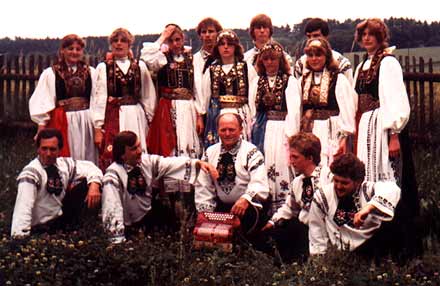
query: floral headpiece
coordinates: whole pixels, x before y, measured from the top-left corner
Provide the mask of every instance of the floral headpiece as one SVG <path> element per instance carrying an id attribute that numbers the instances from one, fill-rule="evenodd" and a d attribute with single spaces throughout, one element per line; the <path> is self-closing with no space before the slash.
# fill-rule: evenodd
<path id="1" fill-rule="evenodd" d="M 217 38 L 217 42 L 218 42 L 223 38 L 230 38 L 230 39 L 238 41 L 238 37 L 236 33 L 234 31 L 227 29 L 229 30 L 223 30 L 218 34 Z"/>
<path id="2" fill-rule="evenodd" d="M 264 48 L 261 48 L 260 53 L 266 52 L 267 51 L 274 51 L 281 54 L 283 53 L 283 48 L 280 46 L 281 45 L 275 42 L 271 41 L 267 43 L 262 47 Z"/>

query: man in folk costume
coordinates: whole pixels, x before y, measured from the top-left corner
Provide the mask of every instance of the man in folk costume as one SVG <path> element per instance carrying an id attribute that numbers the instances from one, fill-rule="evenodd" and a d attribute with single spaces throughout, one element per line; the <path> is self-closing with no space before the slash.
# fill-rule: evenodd
<path id="1" fill-rule="evenodd" d="M 355 251 L 368 256 L 381 256 L 389 252 L 396 240 L 398 239 L 389 227 L 389 222 L 393 219 L 396 206 L 400 198 L 400 188 L 392 181 L 384 181 L 372 182 L 364 181 L 365 175 L 365 165 L 353 153 L 347 153 L 336 159 L 330 167 L 333 174 L 333 183 L 318 189 L 315 193 L 309 213 L 309 229 L 310 255 L 322 254 L 327 251 L 329 243 L 341 250 Z"/>
<path id="2" fill-rule="evenodd" d="M 193 184 L 196 180 L 199 174 L 201 168 L 216 177 L 216 169 L 207 163 L 196 159 L 191 159 L 187 157 L 165 157 L 143 153 L 141 148 L 140 141 L 134 132 L 125 131 L 120 133 L 115 137 L 113 145 L 113 156 L 114 162 L 108 168 L 103 180 L 103 195 L 102 204 L 104 225 L 110 234 L 112 242 L 118 243 L 124 241 L 127 235 L 129 237 L 141 229 L 148 230 L 159 223 L 153 219 L 152 200 L 152 183 L 164 177 L 169 177 L 187 182 Z"/>
<path id="3" fill-rule="evenodd" d="M 49 231 L 54 232 L 76 222 L 82 206 L 86 200 L 89 209 L 99 205 L 101 195 L 99 189 L 102 177 L 102 171 L 91 162 L 87 161 L 75 160 L 69 157 L 59 157 L 63 145 L 62 134 L 58 129 L 46 128 L 39 132 L 36 139 L 38 157 L 33 160 L 22 170 L 17 179 L 18 183 L 18 191 L 12 219 L 11 237 L 22 237 L 33 233 Z M 89 188 L 70 188 L 85 178 Z"/>
<path id="4" fill-rule="evenodd" d="M 267 202 L 269 195 L 269 190 L 267 178 L 267 173 L 264 164 L 264 157 L 255 145 L 240 138 L 242 130 L 242 120 L 239 114 L 233 113 L 223 113 L 217 119 L 220 142 L 212 146 L 207 149 L 203 158 L 205 160 L 217 168 L 219 175 L 218 180 L 213 180 L 205 174 L 201 175 L 196 185 L 195 198 L 196 207 L 198 212 L 208 211 L 227 212 L 238 216 L 246 233 L 251 233 L 255 230 L 260 229 L 265 222 L 267 210 Z"/>
<path id="5" fill-rule="evenodd" d="M 309 212 L 314 193 L 319 189 L 331 182 L 331 174 L 329 168 L 320 164 L 321 158 L 321 147 L 319 139 L 311 133 L 300 132 L 289 138 L 289 151 L 290 163 L 295 170 L 299 175 L 293 180 L 289 186 L 289 193 L 284 203 L 276 212 L 262 230 L 271 230 L 270 234 L 275 239 L 280 254 L 284 262 L 289 262 L 293 259 L 299 259 L 304 260 L 308 257 L 309 249 L 308 230 Z M 295 240 L 291 240 L 294 236 Z"/>
<path id="6" fill-rule="evenodd" d="M 307 40 L 323 37 L 328 40 L 329 34 L 329 28 L 328 23 L 324 20 L 320 18 L 311 18 L 306 24 L 304 31 Z M 333 58 L 337 61 L 339 68 L 339 72 L 344 74 L 348 80 L 350 84 L 353 84 L 353 69 L 351 64 L 349 60 L 340 53 L 332 49 Z M 306 60 L 306 55 L 304 54 L 295 62 L 294 71 L 294 76 L 298 79 L 307 71 Z M 303 46 L 301 46 L 300 50 L 303 51 Z"/>
<path id="7" fill-rule="evenodd" d="M 199 136 L 203 135 L 204 123 L 204 116 L 201 114 L 204 109 L 202 105 L 204 105 L 207 99 L 204 98 L 204 94 L 202 92 L 202 80 L 203 74 L 209 66 L 214 60 L 212 56 L 214 46 L 215 46 L 218 33 L 223 29 L 219 22 L 215 19 L 209 17 L 203 19 L 196 28 L 197 33 L 202 43 L 200 50 L 194 54 L 193 58 L 194 74 L 194 84 L 196 91 L 196 98 L 197 120 L 197 133 Z"/>

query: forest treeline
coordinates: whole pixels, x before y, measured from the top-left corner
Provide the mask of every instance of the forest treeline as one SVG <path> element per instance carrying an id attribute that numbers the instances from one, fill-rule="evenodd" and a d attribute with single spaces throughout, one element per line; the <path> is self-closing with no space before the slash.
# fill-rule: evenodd
<path id="1" fill-rule="evenodd" d="M 391 37 L 390 44 L 395 45 L 399 48 L 408 48 L 440 46 L 440 22 L 436 21 L 429 23 L 406 18 L 391 18 L 384 20 L 390 29 Z M 30 53 L 53 54 L 58 50 L 60 38 L 53 39 L 51 38 L 41 39 L 23 38 L 17 37 L 16 39 L 4 38 L 0 39 L 0 54 L 26 54 Z M 363 19 L 359 19 L 353 20 L 349 19 L 342 22 L 335 20 L 328 20 L 330 28 L 330 41 L 333 48 L 341 52 L 359 51 L 361 49 L 353 43 L 355 26 Z M 308 19 L 304 19 L 301 23 L 295 24 L 291 26 L 287 25 L 274 28 L 273 38 L 281 43 L 290 54 L 295 56 L 301 49 L 304 39 L 304 28 Z M 107 36 L 99 37 L 86 37 L 86 53 L 93 55 L 104 55 L 108 48 Z M 157 40 L 158 34 L 149 34 L 147 35 L 136 35 L 133 50 L 137 56 L 142 46 L 142 42 Z M 200 42 L 195 29 L 185 30 L 186 40 L 186 45 L 192 46 L 194 50 L 198 50 L 200 46 Z M 245 50 L 253 46 L 248 30 L 244 29 L 234 29 L 240 38 Z M 75 31 L 66 31 L 67 34 Z"/>

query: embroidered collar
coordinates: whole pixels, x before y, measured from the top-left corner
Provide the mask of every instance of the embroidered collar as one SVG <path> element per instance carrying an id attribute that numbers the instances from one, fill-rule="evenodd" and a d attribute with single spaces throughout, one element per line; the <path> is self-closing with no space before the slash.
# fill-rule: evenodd
<path id="1" fill-rule="evenodd" d="M 212 54 L 208 52 L 202 48 L 201 50 L 200 48 L 200 53 L 203 59 L 205 60 L 209 59 L 207 58 Z"/>
<path id="2" fill-rule="evenodd" d="M 234 147 L 233 146 L 230 150 L 226 150 L 222 143 L 221 146 L 220 155 L 225 154 L 223 153 L 228 153 L 232 155 L 236 155 L 241 147 L 242 139 L 240 138 L 237 143 L 236 143 Z"/>
<path id="3" fill-rule="evenodd" d="M 303 88 L 303 97 L 302 99 L 304 103 L 309 103 L 324 106 L 328 105 L 328 98 L 330 86 L 332 78 L 331 72 L 325 67 L 321 76 L 321 80 L 319 84 L 314 84 L 314 76 L 315 72 L 311 71 L 307 71 L 303 76 L 302 84 Z"/>

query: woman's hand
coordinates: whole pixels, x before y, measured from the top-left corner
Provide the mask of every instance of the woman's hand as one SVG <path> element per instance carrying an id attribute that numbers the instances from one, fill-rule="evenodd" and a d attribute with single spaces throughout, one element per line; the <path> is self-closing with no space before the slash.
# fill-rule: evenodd
<path id="1" fill-rule="evenodd" d="M 336 158 L 346 153 L 347 151 L 347 137 L 342 137 L 339 142 L 339 146 L 336 152 L 336 153 L 333 154 L 333 157 Z"/>
<path id="2" fill-rule="evenodd" d="M 196 127 L 196 131 L 199 136 L 202 136 L 204 131 L 204 125 L 203 116 L 198 114 L 197 113 Z"/>
<path id="3" fill-rule="evenodd" d="M 400 144 L 398 136 L 398 134 L 391 134 L 389 144 L 389 157 L 393 158 L 397 158 L 400 154 Z"/>
<path id="4" fill-rule="evenodd" d="M 104 138 L 103 132 L 101 128 L 95 128 L 94 131 L 94 141 L 95 145 L 100 149 L 103 143 L 103 136 Z"/>
<path id="5" fill-rule="evenodd" d="M 38 125 L 38 128 L 36 133 L 34 137 L 33 138 L 34 141 L 36 141 L 39 133 L 44 129 L 45 129 L 45 126 L 43 125 Z"/>
<path id="6" fill-rule="evenodd" d="M 161 44 L 163 43 L 174 33 L 176 26 L 172 25 L 168 25 L 163 31 L 160 36 L 159 41 Z"/>

